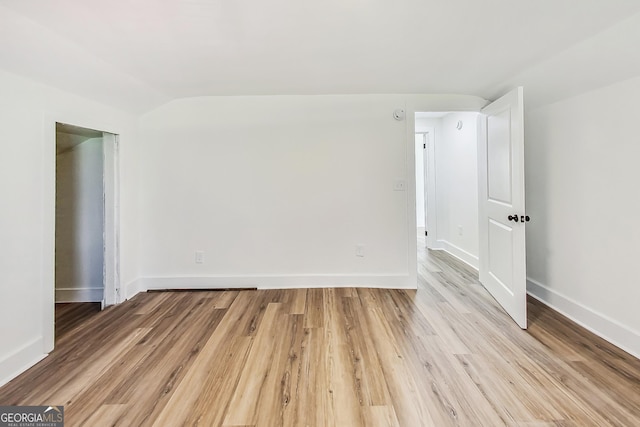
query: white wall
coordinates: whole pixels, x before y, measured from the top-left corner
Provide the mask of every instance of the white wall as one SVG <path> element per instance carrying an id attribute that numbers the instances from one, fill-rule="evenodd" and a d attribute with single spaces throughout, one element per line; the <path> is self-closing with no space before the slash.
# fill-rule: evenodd
<path id="1" fill-rule="evenodd" d="M 331 283 L 362 284 L 362 275 L 373 284 L 406 286 L 407 264 L 406 235 L 407 204 L 406 191 L 393 191 L 394 178 L 406 178 L 404 137 L 406 123 L 394 120 L 391 112 L 404 104 L 399 97 L 233 97 L 229 98 L 200 98 L 175 101 L 145 116 L 140 123 L 144 140 L 142 215 L 146 218 L 143 228 L 143 274 L 150 278 L 178 278 L 186 286 L 190 285 L 185 276 L 203 277 L 209 285 L 232 283 L 233 277 L 243 277 L 243 283 L 257 286 L 318 285 Z M 205 264 L 197 265 L 194 261 L 195 250 L 205 251 Z M 365 244 L 365 257 L 356 257 L 356 244 Z M 161 282 L 151 279 L 149 287 Z"/>
<path id="2" fill-rule="evenodd" d="M 415 249 L 410 251 L 407 222 L 415 225 L 414 185 L 413 120 L 397 121 L 392 118 L 392 111 L 410 102 L 420 106 L 420 100 L 401 96 L 316 96 L 208 97 L 177 100 L 145 115 L 141 120 L 143 148 L 141 192 L 142 240 L 142 272 L 147 287 L 257 286 L 262 287 L 362 285 L 369 286 L 415 287 L 409 258 L 415 258 Z M 452 105 L 450 97 L 424 97 L 426 105 Z M 393 191 L 395 179 L 407 181 L 407 191 Z M 205 263 L 196 265 L 193 253 L 197 250 L 205 251 Z M 359 243 L 365 245 L 365 257 L 357 257 L 354 250 Z M 415 240 L 415 228 L 410 235 Z"/>
<path id="3" fill-rule="evenodd" d="M 448 114 L 441 119 L 441 127 L 440 136 L 436 136 L 436 181 L 437 203 L 437 242 L 441 247 L 472 266 L 478 268 L 479 245 L 478 240 L 478 207 L 477 154 L 477 122 L 478 112 Z M 459 120 L 463 123 L 462 129 L 458 130 L 456 126 Z"/>
<path id="4" fill-rule="evenodd" d="M 637 269 L 640 238 L 638 184 L 640 180 L 640 140 L 638 134 L 638 118 L 640 114 L 640 76 L 632 79 L 526 112 L 526 202 L 531 221 L 527 226 L 527 263 L 529 292 L 625 349 L 640 357 L 640 289 Z"/>
<path id="5" fill-rule="evenodd" d="M 104 267 L 103 176 L 103 138 L 90 139 L 56 156 L 56 259 L 55 272 L 56 302 L 98 302 L 103 300 L 104 291 L 103 276 Z"/>
<path id="6" fill-rule="evenodd" d="M 415 132 L 426 132 L 433 131 L 436 133 L 440 133 L 441 122 L 442 122 L 441 118 L 415 118 Z"/>
<path id="7" fill-rule="evenodd" d="M 45 355 L 53 346 L 54 262 L 55 178 L 55 121 L 121 134 L 121 157 L 120 171 L 122 183 L 121 206 L 121 271 L 123 283 L 136 285 L 138 243 L 137 226 L 137 174 L 138 152 L 135 135 L 135 117 L 56 89 L 5 72 L 0 70 L 0 153 L 0 197 L 2 204 L 0 211 L 0 318 L 0 385 Z"/>

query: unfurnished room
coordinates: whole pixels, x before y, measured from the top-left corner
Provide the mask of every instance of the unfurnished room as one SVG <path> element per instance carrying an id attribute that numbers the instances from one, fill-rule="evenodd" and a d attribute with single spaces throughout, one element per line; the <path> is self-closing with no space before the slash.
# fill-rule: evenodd
<path id="1" fill-rule="evenodd" d="M 306 426 L 311 427 L 434 426 L 640 426 L 640 279 L 638 275 L 640 151 L 640 3 L 636 0 L 423 0 L 371 1 L 67 0 L 0 0 L 0 426 Z"/>

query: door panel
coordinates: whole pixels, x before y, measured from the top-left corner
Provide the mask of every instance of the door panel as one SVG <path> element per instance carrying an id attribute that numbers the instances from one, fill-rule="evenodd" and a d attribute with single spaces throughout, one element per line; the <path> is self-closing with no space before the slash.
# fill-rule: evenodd
<path id="1" fill-rule="evenodd" d="M 513 295 L 512 284 L 510 279 L 511 273 L 511 266 L 513 262 L 512 251 L 513 253 L 513 244 L 512 237 L 513 229 L 510 227 L 489 219 L 489 231 L 488 235 L 489 245 L 489 274 L 491 274 L 493 279 L 499 283 L 505 291 Z"/>
<path id="2" fill-rule="evenodd" d="M 523 89 L 518 88 L 485 107 L 479 122 L 479 149 L 478 153 L 479 169 L 480 281 L 523 330 L 527 326 L 526 303 L 526 276 L 525 227 L 524 222 L 513 220 L 525 215 L 524 170 Z"/>
<path id="3" fill-rule="evenodd" d="M 511 204 L 511 171 L 510 126 L 510 109 L 508 108 L 503 111 L 491 116 L 487 116 L 487 133 L 492 136 L 488 141 L 488 158 L 493 160 L 487 164 L 488 170 L 488 175 L 489 197 L 493 200 Z"/>

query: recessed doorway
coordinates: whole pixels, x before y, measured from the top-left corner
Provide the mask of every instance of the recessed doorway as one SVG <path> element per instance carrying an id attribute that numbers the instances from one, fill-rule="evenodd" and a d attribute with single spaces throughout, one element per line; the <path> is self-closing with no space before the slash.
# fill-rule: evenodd
<path id="1" fill-rule="evenodd" d="M 55 278 L 56 332 L 62 331 L 117 300 L 118 283 L 117 264 L 117 135 L 63 123 L 56 123 L 56 149 L 55 240 Z"/>
<path id="2" fill-rule="evenodd" d="M 415 112 L 415 120 L 416 152 L 415 156 L 416 184 L 416 228 L 423 247 L 418 249 L 443 250 L 478 270 L 479 243 L 478 239 L 477 121 L 478 112 Z"/>

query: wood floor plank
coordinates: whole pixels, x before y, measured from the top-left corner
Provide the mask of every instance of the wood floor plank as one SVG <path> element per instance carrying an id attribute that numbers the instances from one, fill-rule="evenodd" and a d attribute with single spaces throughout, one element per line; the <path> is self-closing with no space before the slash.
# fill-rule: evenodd
<path id="1" fill-rule="evenodd" d="M 110 404 L 108 405 L 101 405 L 98 409 L 93 412 L 93 414 L 84 421 L 84 425 L 96 427 L 102 427 L 122 425 L 121 420 L 126 413 L 130 411 L 130 406 L 125 404 Z M 68 416 L 64 423 L 69 424 Z"/>
<path id="2" fill-rule="evenodd" d="M 240 291 L 234 291 L 228 290 L 230 291 L 225 291 L 218 293 L 217 297 L 214 302 L 214 308 L 219 309 L 226 309 L 230 307 L 230 306 L 238 295 Z"/>
<path id="3" fill-rule="evenodd" d="M 293 414 L 286 415 L 285 421 L 287 426 L 311 426 L 332 425 L 331 408 L 329 401 L 329 391 L 326 385 L 327 370 L 325 336 L 323 328 L 304 328 L 304 340 L 302 341 L 299 374 L 297 382 L 296 397 L 291 406 L 294 408 Z"/>
<path id="4" fill-rule="evenodd" d="M 236 336 L 228 339 L 215 354 L 206 365 L 199 366 L 205 371 L 199 371 L 197 375 L 203 378 L 202 387 L 194 393 L 184 387 L 176 391 L 172 400 L 165 408 L 154 424 L 158 427 L 180 425 L 191 425 L 214 426 L 222 425 L 234 390 L 245 367 L 247 359 L 253 338 L 244 336 Z M 186 400 L 182 397 L 186 394 L 191 398 Z"/>
<path id="5" fill-rule="evenodd" d="M 308 289 L 307 294 L 305 320 L 304 328 L 322 328 L 324 324 L 324 320 L 323 311 L 324 307 L 323 298 L 323 289 Z"/>
<path id="6" fill-rule="evenodd" d="M 101 303 L 55 303 L 55 336 L 59 339 L 65 335 L 66 333 L 85 322 L 88 319 L 101 311 Z"/>
<path id="7" fill-rule="evenodd" d="M 531 419 L 531 412 L 522 401 L 522 400 L 512 387 L 509 387 L 510 382 L 494 371 L 484 361 L 481 357 L 471 354 L 455 355 L 461 365 L 489 405 L 498 415 L 506 425 L 516 425 L 519 420 Z"/>
<path id="8" fill-rule="evenodd" d="M 65 378 L 64 382 L 59 384 L 57 388 L 45 393 L 41 397 L 42 401 L 53 402 L 58 402 L 59 405 L 68 406 L 82 393 L 92 386 L 97 379 L 108 373 L 115 364 L 119 363 L 121 357 L 131 349 L 149 330 L 143 329 L 136 329 L 121 341 L 93 359 L 84 369 L 71 371 Z"/>
<path id="9" fill-rule="evenodd" d="M 340 316 L 344 319 L 343 326 L 346 339 L 350 349 L 350 360 L 356 383 L 356 391 L 360 405 L 379 407 L 391 405 L 388 389 L 376 348 L 372 337 L 375 332 L 366 321 L 366 313 L 360 298 L 344 298 L 340 307 Z M 388 416 L 392 415 L 388 411 L 384 412 Z"/>
<path id="10" fill-rule="evenodd" d="M 281 325 L 284 313 L 282 304 L 276 303 L 268 303 L 262 322 L 263 327 L 257 330 L 246 364 L 246 368 L 241 376 L 230 403 L 224 424 L 229 425 L 255 425 L 258 420 L 258 413 L 261 404 L 265 405 L 264 400 L 273 398 L 273 388 L 269 378 L 274 378 L 271 374 L 271 358 L 273 354 L 277 350 L 275 336 Z M 267 394 L 265 390 L 271 391 Z"/>
<path id="11" fill-rule="evenodd" d="M 367 314 L 367 320 L 375 332 L 374 339 L 378 351 L 378 355 L 383 367 L 383 372 L 400 426 L 444 425 L 439 410 L 430 410 L 429 406 L 433 406 L 436 402 L 423 402 L 419 392 L 417 383 L 419 379 L 415 377 L 406 364 L 393 332 L 385 318 L 381 308 L 380 296 L 385 291 L 371 290 L 362 290 L 361 295 L 364 305 L 368 307 Z"/>
<path id="12" fill-rule="evenodd" d="M 305 425 L 306 417 L 307 400 L 310 384 L 304 380 L 309 377 L 303 374 L 304 358 L 307 354 L 305 346 L 309 332 L 304 327 L 304 316 L 293 314 L 285 317 L 288 324 L 284 325 L 287 331 L 283 345 L 287 352 L 287 356 L 279 368 L 275 367 L 274 372 L 281 372 L 281 385 L 282 407 L 279 411 L 280 425 L 296 426 Z"/>
<path id="13" fill-rule="evenodd" d="M 392 405 L 381 405 L 379 406 L 368 406 L 364 408 L 364 414 L 363 418 L 365 427 L 399 427 L 400 425 L 394 409 Z"/>
<path id="14" fill-rule="evenodd" d="M 168 337 L 159 342 L 152 344 L 154 351 L 138 362 L 131 374 L 105 397 L 105 403 L 128 403 L 135 402 L 145 408 L 134 412 L 130 411 L 121 419 L 122 425 L 132 425 L 141 426 L 152 425 L 186 374 L 190 369 L 208 338 L 210 333 L 220 322 L 224 314 L 222 310 L 214 309 L 210 299 L 203 298 L 191 306 L 185 307 L 186 314 L 175 322 Z M 174 348 L 184 349 L 178 353 L 172 352 Z M 201 328 L 192 328 L 193 324 L 201 325 Z M 139 381 L 140 376 L 146 378 L 144 382 Z"/>
<path id="15" fill-rule="evenodd" d="M 293 301 L 292 301 L 289 313 L 292 314 L 297 314 L 304 315 L 306 310 L 307 290 L 305 289 L 298 289 L 294 291 Z"/>
<path id="16" fill-rule="evenodd" d="M 166 304 L 169 299 L 176 299 L 176 296 L 171 294 L 172 293 L 165 292 L 161 293 L 149 293 L 139 294 L 136 298 L 136 302 L 140 301 L 135 308 L 135 311 L 132 306 L 132 310 L 138 315 L 148 315 L 158 310 L 166 310 L 167 308 Z M 145 304 L 144 300 L 148 300 Z"/>
<path id="17" fill-rule="evenodd" d="M 341 290 L 331 289 L 325 289 L 323 294 L 324 308 L 324 329 L 326 349 L 326 386 L 329 393 L 329 401 L 332 417 L 336 425 L 363 425 L 362 414 L 358 397 L 359 391 L 359 382 L 350 363 L 351 350 L 346 335 L 344 325 L 344 319 L 340 316 L 338 307 L 342 304 L 342 298 L 338 295 L 344 295 Z"/>
<path id="18" fill-rule="evenodd" d="M 251 346 L 252 338 L 243 334 L 244 330 L 238 330 L 236 326 L 241 323 L 243 317 L 252 316 L 246 313 L 245 308 L 255 295 L 253 291 L 240 293 L 231 305 L 217 328 L 214 329 L 204 347 L 164 408 L 155 422 L 154 426 L 181 425 L 188 420 L 192 422 L 205 416 L 209 401 L 201 398 L 217 399 L 216 410 L 211 410 L 208 416 L 222 422 L 227 406 L 238 381 L 240 373 L 246 362 L 246 357 Z M 237 373 L 236 377 L 231 375 L 225 376 L 227 370 L 231 373 Z M 230 387 L 224 390 L 220 389 L 223 384 Z M 238 337 L 247 337 L 243 341 Z"/>

